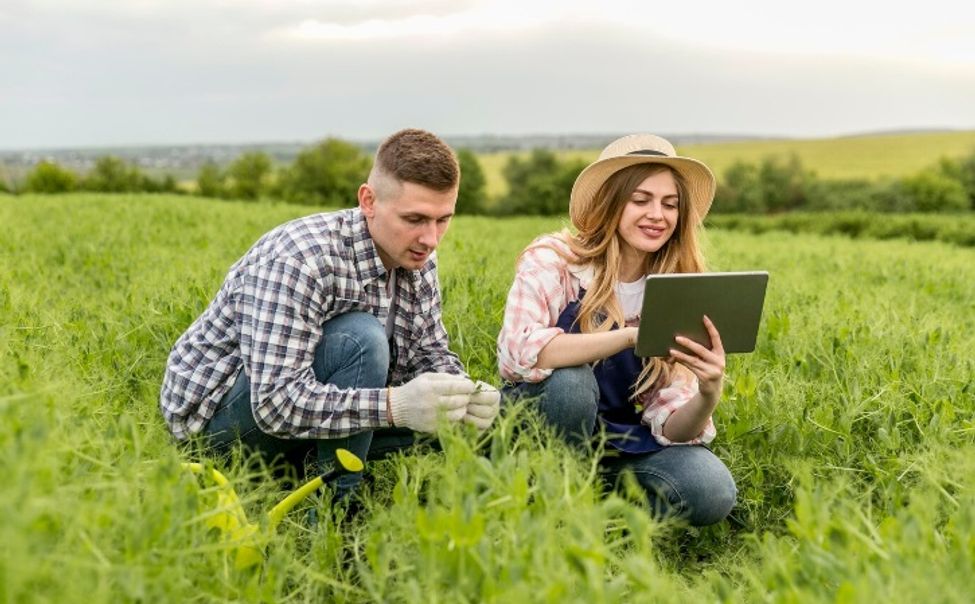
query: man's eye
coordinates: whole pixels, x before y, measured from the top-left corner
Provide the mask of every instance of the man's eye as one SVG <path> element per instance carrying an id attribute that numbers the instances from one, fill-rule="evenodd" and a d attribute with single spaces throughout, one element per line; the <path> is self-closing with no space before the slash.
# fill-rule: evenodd
<path id="1" fill-rule="evenodd" d="M 407 217 L 406 220 L 409 224 L 418 225 L 422 223 L 423 223 L 424 219 L 420 217 Z"/>

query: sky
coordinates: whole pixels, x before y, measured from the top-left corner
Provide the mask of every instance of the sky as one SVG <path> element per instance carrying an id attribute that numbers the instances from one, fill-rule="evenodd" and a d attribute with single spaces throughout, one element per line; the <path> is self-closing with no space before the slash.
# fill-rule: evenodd
<path id="1" fill-rule="evenodd" d="M 827 0 L 800 3 L 741 0 L 731 2 L 588 0 L 5 0 L 0 5 L 0 149 L 310 141 L 332 136 L 373 141 L 403 127 L 422 127 L 443 135 L 655 132 L 662 134 L 713 134 L 820 137 L 897 129 L 975 129 L 975 10 L 956 0 L 895 1 Z"/>

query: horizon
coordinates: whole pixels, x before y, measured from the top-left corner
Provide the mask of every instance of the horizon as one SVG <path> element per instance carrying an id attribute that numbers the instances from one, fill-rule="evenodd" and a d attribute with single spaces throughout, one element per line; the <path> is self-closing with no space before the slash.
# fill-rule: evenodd
<path id="1" fill-rule="evenodd" d="M 246 147 L 261 148 L 280 146 L 308 146 L 329 138 L 336 138 L 363 147 L 374 147 L 385 138 L 358 139 L 333 135 L 324 135 L 319 137 L 288 140 L 256 140 L 198 142 L 146 143 L 42 147 L 0 148 L 0 154 L 56 152 L 86 152 L 184 148 L 218 148 L 223 147 L 242 148 Z M 843 133 L 820 136 L 798 136 L 767 134 L 699 132 L 689 133 L 663 133 L 658 135 L 673 141 L 686 141 L 693 138 L 693 144 L 706 144 L 743 141 L 809 141 L 854 138 L 866 138 L 903 135 L 968 132 L 975 131 L 975 126 L 969 127 L 918 127 Z M 448 142 L 452 140 L 477 139 L 520 140 L 539 138 L 611 138 L 623 135 L 627 132 L 531 132 L 522 134 L 502 133 L 454 134 L 434 134 Z"/>

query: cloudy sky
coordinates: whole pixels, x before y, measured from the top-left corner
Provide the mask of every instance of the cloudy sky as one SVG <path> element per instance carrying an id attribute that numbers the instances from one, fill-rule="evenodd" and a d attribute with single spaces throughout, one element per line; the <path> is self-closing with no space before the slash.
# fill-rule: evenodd
<path id="1" fill-rule="evenodd" d="M 899 128 L 975 128 L 975 11 L 956 0 L 890 1 L 826 0 L 802 3 L 742 0 L 720 2 L 612 0 L 2 0 L 0 10 L 0 149 L 147 144 L 308 141 L 329 135 L 372 140 L 405 126 L 425 127 L 443 135 L 647 131 L 671 134 L 715 133 L 815 137 Z"/>

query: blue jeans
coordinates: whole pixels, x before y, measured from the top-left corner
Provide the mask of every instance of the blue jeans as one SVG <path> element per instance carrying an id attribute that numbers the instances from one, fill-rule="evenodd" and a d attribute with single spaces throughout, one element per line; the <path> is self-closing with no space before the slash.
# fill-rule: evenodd
<path id="1" fill-rule="evenodd" d="M 734 480 L 726 466 L 704 445 L 683 446 L 677 445 L 653 453 L 606 456 L 600 462 L 607 479 L 615 484 L 625 470 L 630 470 L 647 495 L 652 510 L 657 517 L 677 516 L 696 526 L 713 524 L 725 518 L 735 504 L 737 492 Z M 596 424 L 599 396 L 598 384 L 589 365 L 556 369 L 549 378 L 539 383 L 521 383 L 505 389 L 506 398 L 531 398 L 544 421 L 550 425 L 570 444 L 584 447 L 591 441 Z"/>
<path id="2" fill-rule="evenodd" d="M 395 428 L 362 432 L 338 438 L 316 440 L 284 439 L 269 435 L 260 430 L 253 417 L 249 379 L 242 370 L 237 381 L 220 402 L 214 415 L 202 431 L 210 447 L 219 453 L 228 452 L 237 441 L 260 453 L 268 463 L 277 458 L 294 461 L 296 453 L 302 461 L 305 454 L 315 450 L 317 459 L 317 471 L 324 472 L 333 464 L 336 449 L 345 448 L 363 459 L 374 459 L 414 443 L 412 430 Z M 389 344 L 383 327 L 373 315 L 359 311 L 338 316 L 325 323 L 323 337 L 315 350 L 313 370 L 318 381 L 342 388 L 381 388 L 386 386 L 390 360 Z M 334 486 L 337 493 L 344 494 L 352 491 L 362 480 L 360 473 L 341 476 Z"/>

